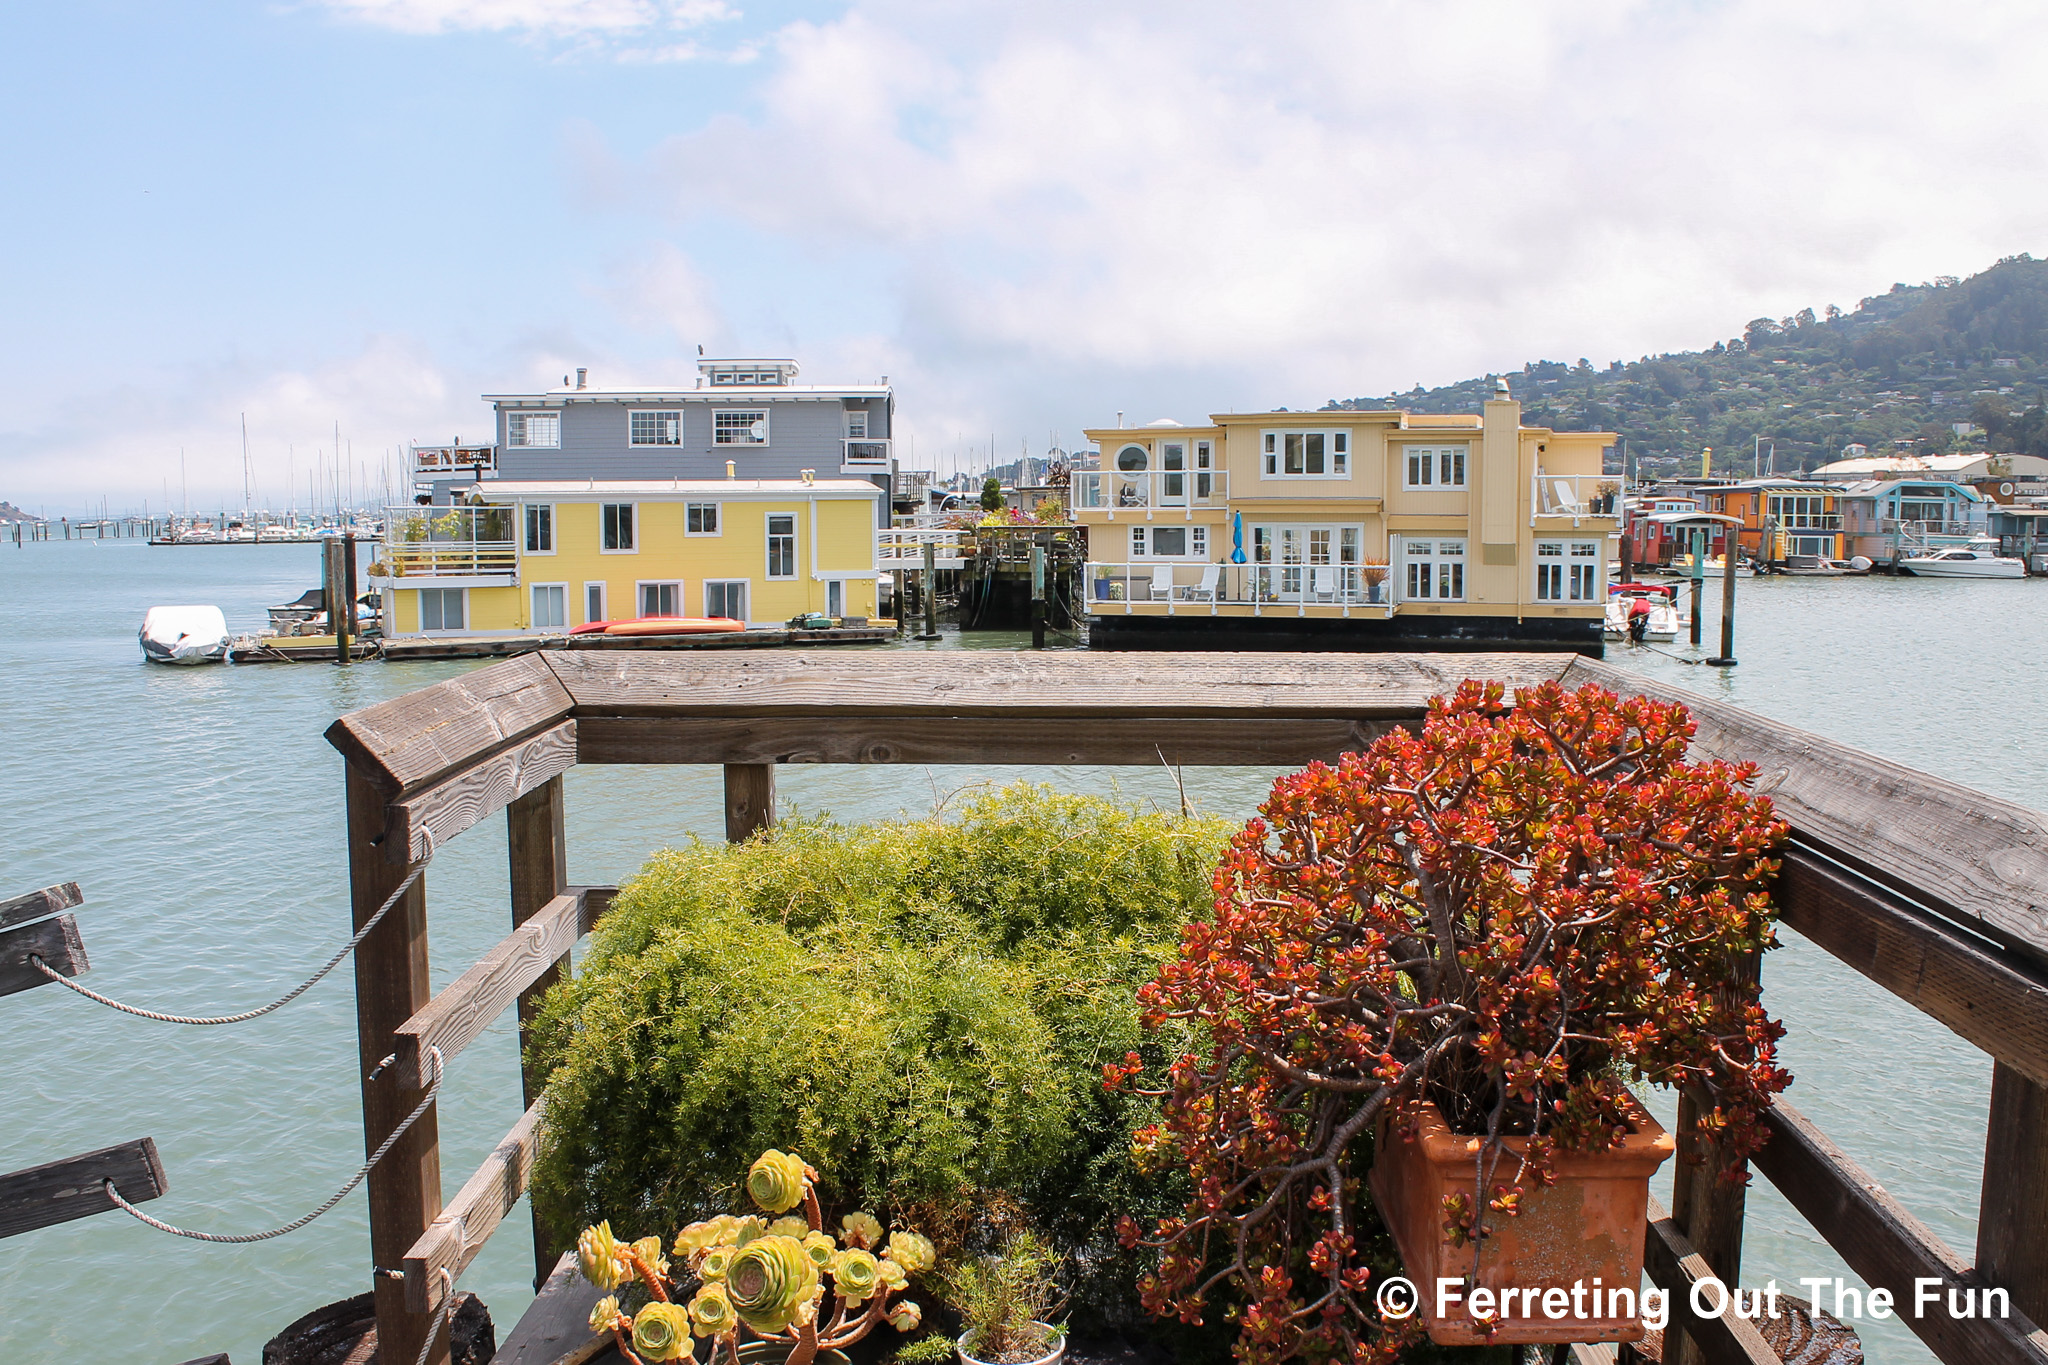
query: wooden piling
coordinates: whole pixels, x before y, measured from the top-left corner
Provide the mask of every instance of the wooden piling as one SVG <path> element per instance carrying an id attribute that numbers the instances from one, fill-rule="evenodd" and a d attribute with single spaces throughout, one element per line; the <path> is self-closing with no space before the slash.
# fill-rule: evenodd
<path id="1" fill-rule="evenodd" d="M 771 828 L 774 822 L 775 792 L 775 764 L 765 763 L 723 764 L 726 813 L 726 836 L 730 842 L 743 842 L 754 833 Z"/>
<path id="2" fill-rule="evenodd" d="M 1721 667 L 1733 666 L 1738 662 L 1734 656 L 1734 617 L 1737 573 L 1737 538 L 1732 527 L 1724 533 L 1724 563 L 1720 655 L 1705 660 L 1709 665 Z M 1696 624 L 1698 609 L 1696 603 L 1695 610 Z"/>
<path id="3" fill-rule="evenodd" d="M 567 889 L 564 778 L 559 774 L 506 806 L 511 897 L 511 917 L 514 928 L 519 928 Z M 530 1108 L 539 1097 L 546 1079 L 529 1060 L 526 1047 L 545 992 L 560 980 L 570 961 L 565 954 L 517 998 L 523 1103 Z M 532 1217 L 536 1267 L 534 1284 L 537 1291 L 544 1282 L 558 1254 L 546 1234 L 537 1210 Z"/>
<path id="4" fill-rule="evenodd" d="M 924 633 L 917 637 L 922 640 L 935 640 L 939 638 L 937 619 L 937 590 L 936 547 L 934 542 L 927 540 L 923 548 L 923 565 L 921 591 L 924 613 Z"/>
<path id="5" fill-rule="evenodd" d="M 1982 1185 L 1976 1264 L 1988 1284 L 2010 1291 L 2012 1308 L 2036 1323 L 2048 1322 L 2048 1184 L 2048 1091 L 2002 1060 L 1994 1064 Z"/>
<path id="6" fill-rule="evenodd" d="M 1032 647 L 1039 650 L 1045 647 L 1047 616 L 1046 592 L 1047 586 L 1047 554 L 1044 533 L 1035 536 L 1031 551 L 1031 595 Z"/>

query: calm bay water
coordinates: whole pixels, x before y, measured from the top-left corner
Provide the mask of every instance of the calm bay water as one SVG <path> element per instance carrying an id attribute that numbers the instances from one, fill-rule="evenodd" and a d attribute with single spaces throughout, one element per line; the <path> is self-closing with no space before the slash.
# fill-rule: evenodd
<path id="1" fill-rule="evenodd" d="M 228 1013 L 264 1003 L 304 977 L 348 932 L 341 762 L 320 735 L 335 715 L 479 666 L 466 663 L 146 668 L 133 633 L 151 604 L 217 602 L 240 629 L 317 581 L 317 547 L 150 548 L 133 542 L 58 543 L 0 550 L 0 896 L 74 879 L 87 894 L 79 918 L 99 991 L 174 1013 Z M 157 1139 L 172 1186 L 149 1211 L 179 1225 L 228 1234 L 264 1230 L 322 1201 L 362 1160 L 350 968 L 346 966 L 281 1012 L 244 1025 L 198 1030 L 127 1018 L 52 986 L 0 999 L 0 1169 L 15 1169 L 147 1134 Z M 1614 651 L 1615 662 L 2038 808 L 2048 741 L 2048 697 L 2023 683 L 2048 644 L 2047 584 L 1866 579 L 1743 581 L 1737 670 L 1706 670 L 1654 653 Z M 171 1238 L 114 1213 L 0 1242 L 0 1360 L 49 1363 L 107 1353 L 166 1364 L 219 1350 L 254 1365 L 262 1342 L 298 1315 L 369 1286 L 365 1203 L 360 1191 L 307 1230 L 252 1247 L 217 1247 Z M 1793 1100 L 1955 1248 L 1972 1248 L 1990 1064 L 1981 1054 L 1790 934 L 1764 969 L 1768 1002 L 1787 1022 Z M 623 880 L 656 848 L 723 827 L 716 770 L 613 768 L 569 776 L 571 880 Z M 1143 769 L 797 768 L 778 778 L 784 804 L 855 820 L 925 812 L 936 799 L 971 784 L 1026 776 L 1171 807 L 1179 798 L 1165 772 Z M 435 985 L 445 984 L 507 929 L 503 822 L 490 821 L 447 847 L 428 874 Z M 517 1058 L 509 1016 L 452 1064 L 441 1112 L 444 1187 L 451 1193 L 518 1116 Z M 1753 1191 L 1744 1280 L 1847 1274 L 1836 1258 L 1761 1180 Z M 522 1205 L 465 1277 L 507 1331 L 529 1297 L 533 1267 Z M 1189 795 L 1207 812 L 1248 814 L 1272 776 L 1257 770 L 1190 770 Z M 1901 1327 L 1861 1323 L 1873 1361 L 1930 1359 Z"/>

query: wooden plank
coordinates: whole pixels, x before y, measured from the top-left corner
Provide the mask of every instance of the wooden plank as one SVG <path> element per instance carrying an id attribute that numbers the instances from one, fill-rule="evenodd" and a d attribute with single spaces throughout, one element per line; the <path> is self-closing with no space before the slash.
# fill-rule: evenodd
<path id="1" fill-rule="evenodd" d="M 759 832 L 771 829 L 775 821 L 775 765 L 771 763 L 728 764 L 723 767 L 726 835 L 729 842 L 742 842 Z"/>
<path id="2" fill-rule="evenodd" d="M 1693 1312 L 1691 1300 L 1692 1287 L 1715 1273 L 1653 1197 L 1647 1206 L 1650 1220 L 1645 1241 L 1645 1270 L 1651 1280 L 1670 1294 L 1670 1326 L 1664 1337 L 1668 1347 L 1681 1328 L 1698 1349 L 1699 1357 L 1710 1365 L 1781 1365 L 1780 1359 L 1763 1340 L 1754 1326 L 1730 1312 L 1718 1317 L 1701 1317 Z"/>
<path id="3" fill-rule="evenodd" d="M 1832 864 L 1812 852 L 1795 847 L 1784 851 L 1775 896 L 1781 920 L 1822 948 L 2038 1084 L 2048 1085 L 2048 976 L 2022 952 L 2000 948 L 1920 911 L 1887 888 Z"/>
<path id="4" fill-rule="evenodd" d="M 2013 1307 L 2037 1322 L 2048 1321 L 2048 1090 L 2007 1065 L 1994 1066 L 1983 1173 L 1976 1261 L 1977 1269 L 1987 1282 L 2010 1290 Z"/>
<path id="5" fill-rule="evenodd" d="M 396 1030 L 432 999 L 423 873 L 354 953 L 365 1152 L 374 1153 L 422 1098 L 419 1088 L 404 1085 L 388 1070 L 371 1079 L 381 1059 L 394 1050 Z M 437 1216 L 442 1206 L 436 1108 L 430 1106 L 369 1174 L 367 1178 L 372 1264 L 394 1268 Z M 405 878 L 403 867 L 384 858 L 379 845 L 388 835 L 386 794 L 354 761 L 346 764 L 347 821 L 353 926 L 359 930 Z M 394 1361 L 416 1361 L 427 1341 L 432 1320 L 407 1308 L 404 1284 L 379 1275 L 374 1286 L 380 1353 Z M 427 1365 L 446 1365 L 448 1350 L 445 1329 L 428 1357 Z"/>
<path id="6" fill-rule="evenodd" d="M 343 716 L 327 729 L 326 738 L 352 762 L 372 786 L 387 797 L 407 795 L 568 717 L 572 700 L 541 655 L 523 655 Z"/>
<path id="7" fill-rule="evenodd" d="M 491 1365 L 581 1365 L 610 1344 L 610 1336 L 598 1337 L 587 1325 L 590 1311 L 605 1293 L 579 1275 L 573 1253 L 563 1254 L 536 1297 L 498 1347 Z"/>
<path id="8" fill-rule="evenodd" d="M 1151 714 L 1116 718 L 1020 719 L 944 714 L 915 717 L 858 717 L 827 713 L 787 717 L 586 717 L 578 719 L 579 761 L 591 763 L 786 763 L 1049 764 L 1276 766 L 1293 767 L 1365 748 L 1397 723 L 1386 719 L 1306 718 L 1191 719 L 1154 710 Z"/>
<path id="9" fill-rule="evenodd" d="M 0 929 L 67 910 L 83 904 L 82 892 L 75 881 L 35 891 L 0 902 Z"/>
<path id="10" fill-rule="evenodd" d="M 0 996 L 51 984 L 50 979 L 29 960 L 35 956 L 62 976 L 75 977 L 89 970 L 89 963 L 74 916 L 67 913 L 0 932 Z"/>
<path id="11" fill-rule="evenodd" d="M 1740 1285 L 1740 1266 L 1747 1186 L 1723 1181 L 1722 1174 L 1732 1168 L 1741 1170 L 1747 1163 L 1729 1160 L 1727 1150 L 1700 1131 L 1698 1120 L 1711 1104 L 1702 1096 L 1683 1090 L 1678 1097 L 1676 1137 L 1680 1156 L 1674 1174 L 1673 1204 L 1669 1217 L 1671 1227 L 1684 1236 L 1698 1262 L 1725 1285 Z M 1726 1350 L 1709 1346 L 1704 1333 L 1672 1333 L 1666 1338 L 1665 1365 L 1710 1365 L 1726 1357 Z"/>
<path id="12" fill-rule="evenodd" d="M 1929 775 L 1711 699 L 1591 660 L 1575 658 L 1564 673 L 1570 687 L 1592 681 L 1610 689 L 1684 702 L 1697 722 L 1693 756 L 1757 763 L 1759 791 L 1770 794 L 1801 840 L 1835 859 L 2000 940 L 2048 958 L 2048 815 Z"/>
<path id="13" fill-rule="evenodd" d="M 498 751 L 394 804 L 393 836 L 385 841 L 387 856 L 398 860 L 417 859 L 427 855 L 429 831 L 435 847 L 440 847 L 459 834 L 567 771 L 577 760 L 577 724 L 568 719 Z"/>
<path id="14" fill-rule="evenodd" d="M 1983 1287 L 1982 1279 L 1932 1232 L 1909 1213 L 1862 1168 L 1781 1097 L 1764 1117 L 1771 1136 L 1752 1162 L 1861 1278 L 1892 1293 L 1895 1313 L 1945 1365 L 2048 1365 L 2048 1336 L 2015 1306 L 2011 1317 L 1953 1318 L 1947 1311 L 1947 1292 Z M 1939 1304 L 1921 1317 L 1914 1313 L 1916 1277 L 1935 1280 Z"/>
<path id="15" fill-rule="evenodd" d="M 758 715 L 829 712 L 832 716 L 948 714 L 1065 719 L 1163 713 L 1184 717 L 1248 715 L 1413 718 L 1421 714 L 1430 696 L 1449 692 L 1468 676 L 1499 680 L 1512 687 L 1557 680 L 1567 663 L 1565 656 L 1530 654 L 1329 654 L 944 652 L 919 656 L 913 668 L 897 653 L 790 649 L 759 654 L 667 655 L 560 652 L 546 657 L 574 698 L 578 718 L 602 715 Z"/>
<path id="16" fill-rule="evenodd" d="M 401 1088 L 418 1089 L 425 1086 L 427 1048 L 438 1047 L 445 1061 L 451 1061 L 492 1023 L 498 1015 L 565 958 L 581 934 L 582 910 L 580 897 L 566 894 L 549 901 L 543 909 L 511 933 L 398 1027 L 394 1034 L 395 1072 Z"/>
<path id="17" fill-rule="evenodd" d="M 111 1180 L 124 1199 L 133 1204 L 157 1198 L 167 1190 L 168 1182 L 152 1138 L 148 1137 L 0 1176 L 0 1239 L 118 1208 L 106 1194 L 103 1182 Z"/>
<path id="18" fill-rule="evenodd" d="M 567 889 L 565 783 L 558 775 L 509 804 L 506 809 L 511 918 L 515 928 L 529 923 Z M 530 1106 L 538 1100 L 547 1080 L 528 1055 L 530 1031 L 546 991 L 561 979 L 570 962 L 566 953 L 519 993 L 518 1006 L 523 1103 Z M 555 1248 L 537 1211 L 531 1219 L 535 1258 L 534 1287 L 539 1290 L 555 1258 Z M 586 896 L 579 896 L 579 938 L 591 922 Z"/>
<path id="19" fill-rule="evenodd" d="M 537 1149 L 540 1106 L 532 1105 L 406 1253 L 403 1262 L 407 1305 L 416 1313 L 431 1313 L 439 1307 L 442 1298 L 439 1271 L 445 1270 L 458 1279 L 526 1189 Z"/>

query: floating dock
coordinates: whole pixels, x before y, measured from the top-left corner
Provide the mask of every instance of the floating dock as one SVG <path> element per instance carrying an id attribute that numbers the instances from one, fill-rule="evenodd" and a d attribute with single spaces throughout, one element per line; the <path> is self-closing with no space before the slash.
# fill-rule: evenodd
<path id="1" fill-rule="evenodd" d="M 770 628 L 711 634 L 662 636 L 532 635 L 481 637 L 403 637 L 386 640 L 352 641 L 349 654 L 352 660 L 386 659 L 394 661 L 508 657 L 540 650 L 674 650 L 880 644 L 891 636 L 887 628 L 870 626 L 815 629 Z M 233 663 L 290 662 L 334 662 L 337 650 L 334 636 L 269 637 L 253 648 L 235 647 L 229 657 Z"/>

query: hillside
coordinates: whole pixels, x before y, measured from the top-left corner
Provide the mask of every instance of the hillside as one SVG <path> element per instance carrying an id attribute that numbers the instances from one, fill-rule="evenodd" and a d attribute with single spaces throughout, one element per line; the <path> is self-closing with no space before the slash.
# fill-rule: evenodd
<path id="1" fill-rule="evenodd" d="M 1614 430 L 1621 434 L 1636 465 L 1649 475 L 1698 471 L 1701 447 L 1715 448 L 1718 469 L 1748 470 L 1759 437 L 1782 473 L 1835 460 L 1853 442 L 1876 454 L 1907 446 L 1918 453 L 1986 449 L 2048 455 L 2048 417 L 2042 409 L 2048 382 L 2048 262 L 2020 254 L 1963 281 L 1949 276 L 1864 299 L 1852 312 L 1806 310 L 1782 320 L 1754 319 L 1734 338 L 1700 351 L 1665 354 L 1596 368 L 1588 362 L 1533 361 L 1509 379 L 1528 423 L 1568 430 Z M 1436 388 L 1330 402 L 1325 409 L 1476 411 L 1492 390 L 1493 375 Z M 1980 431 L 1957 433 L 1955 424 L 1974 424 Z"/>

